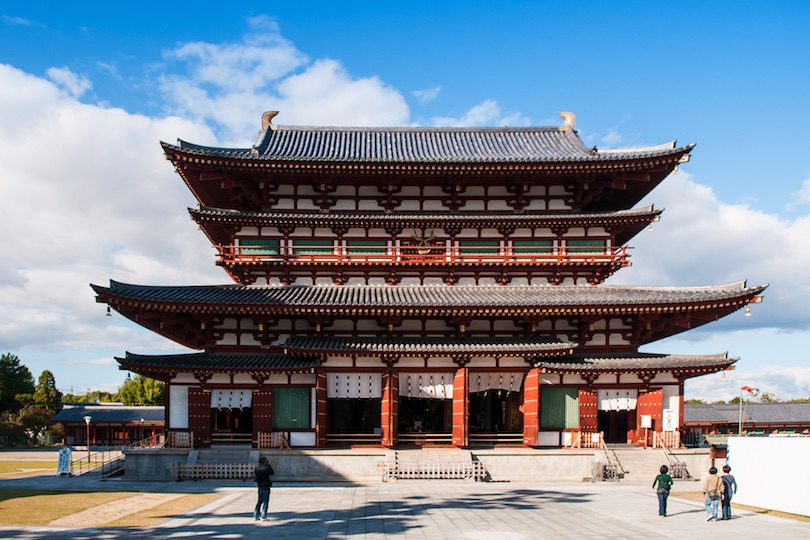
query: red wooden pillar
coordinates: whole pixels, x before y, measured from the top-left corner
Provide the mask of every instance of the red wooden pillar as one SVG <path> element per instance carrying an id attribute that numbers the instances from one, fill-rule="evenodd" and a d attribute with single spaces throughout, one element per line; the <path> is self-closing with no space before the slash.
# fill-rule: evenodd
<path id="1" fill-rule="evenodd" d="M 398 416 L 398 373 L 390 371 L 382 375 L 381 427 L 381 444 L 385 447 L 392 447 L 396 445 L 398 433 L 397 434 Z"/>
<path id="2" fill-rule="evenodd" d="M 326 446 L 326 438 L 328 426 L 327 405 L 327 379 L 326 374 L 319 371 L 316 375 L 316 423 L 315 427 L 316 441 L 316 447 L 322 447 Z"/>
<path id="3" fill-rule="evenodd" d="M 523 443 L 527 446 L 538 446 L 538 442 L 540 423 L 540 368 L 534 368 L 529 371 L 524 381 L 524 398 L 523 405 L 519 408 L 523 414 Z"/>
<path id="4" fill-rule="evenodd" d="M 272 418 L 272 390 L 268 388 L 263 388 L 253 392 L 252 401 L 253 423 L 253 441 L 258 448 L 259 433 L 269 433 L 273 431 Z"/>
<path id="5" fill-rule="evenodd" d="M 211 443 L 211 395 L 210 391 L 206 392 L 201 388 L 188 388 L 188 411 L 189 419 L 188 426 L 193 435 L 193 441 L 194 447 L 208 447 Z"/>
<path id="6" fill-rule="evenodd" d="M 652 445 L 652 431 L 661 431 L 662 426 L 663 404 L 663 390 L 659 388 L 639 395 L 636 408 L 637 414 L 637 430 L 638 438 L 637 443 L 641 446 Z M 651 428 L 642 428 L 643 416 L 651 416 L 653 423 Z"/>
<path id="7" fill-rule="evenodd" d="M 457 447 L 466 447 L 469 443 L 469 373 L 468 369 L 462 367 L 457 370 L 454 378 L 452 412 L 452 444 Z"/>
<path id="8" fill-rule="evenodd" d="M 598 431 L 598 424 L 597 411 L 598 407 L 597 400 L 597 393 L 584 389 L 579 389 L 578 395 L 579 399 L 579 428 L 582 433 L 594 433 Z"/>

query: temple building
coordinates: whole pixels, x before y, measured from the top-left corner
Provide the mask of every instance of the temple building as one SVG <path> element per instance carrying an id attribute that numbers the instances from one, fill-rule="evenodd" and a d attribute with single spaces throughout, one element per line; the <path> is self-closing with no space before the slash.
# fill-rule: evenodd
<path id="1" fill-rule="evenodd" d="M 533 128 L 360 128 L 276 126 L 269 111 L 253 148 L 215 148 L 188 143 L 162 144 L 165 155 L 200 204 L 188 213 L 218 251 L 216 262 L 234 282 L 217 286 L 93 285 L 98 301 L 149 330 L 191 349 L 190 353 L 152 356 L 129 353 L 118 359 L 121 368 L 167 382 L 166 439 L 192 441 L 195 448 L 229 442 L 264 447 L 270 439 L 308 448 L 364 445 L 391 448 L 435 446 L 484 446 L 563 447 L 596 441 L 648 444 L 655 436 L 677 442 L 684 417 L 683 392 L 686 379 L 731 368 L 736 360 L 723 353 L 699 356 L 641 353 L 638 348 L 711 322 L 759 302 L 765 286 L 748 287 L 745 282 L 699 287 L 608 286 L 604 281 L 631 262 L 627 243 L 660 216 L 663 210 L 635 205 L 687 159 L 694 145 L 605 150 L 586 146 L 577 133 L 574 114 L 562 113 L 562 126 Z"/>

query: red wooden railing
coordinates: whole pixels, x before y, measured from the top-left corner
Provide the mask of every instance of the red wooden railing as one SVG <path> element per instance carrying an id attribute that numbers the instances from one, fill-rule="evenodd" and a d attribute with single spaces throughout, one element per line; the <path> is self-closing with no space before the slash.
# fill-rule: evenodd
<path id="1" fill-rule="evenodd" d="M 563 246 L 550 248 L 546 246 L 495 247 L 487 248 L 468 246 L 436 246 L 424 247 L 402 246 L 379 248 L 379 252 L 373 252 L 369 249 L 353 251 L 352 247 L 317 248 L 324 252 L 306 253 L 315 249 L 299 245 L 268 250 L 263 253 L 259 249 L 249 246 L 219 245 L 219 261 L 225 265 L 274 263 L 283 264 L 382 264 L 419 265 L 423 264 L 472 265 L 488 264 L 509 265 L 527 264 L 532 265 L 615 265 L 624 266 L 629 256 L 627 246 L 598 248 L 591 247 Z"/>

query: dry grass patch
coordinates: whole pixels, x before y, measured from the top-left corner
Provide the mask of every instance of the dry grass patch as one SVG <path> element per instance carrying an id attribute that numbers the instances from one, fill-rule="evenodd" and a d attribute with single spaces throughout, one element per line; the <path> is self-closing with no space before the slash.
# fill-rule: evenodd
<path id="1" fill-rule="evenodd" d="M 188 512 L 220 497 L 222 494 L 214 493 L 208 493 L 204 494 L 189 494 L 167 502 L 157 507 L 151 508 L 129 515 L 117 520 L 105 524 L 104 527 L 128 527 L 145 528 L 154 526 L 166 520 L 180 516 Z"/>
<path id="2" fill-rule="evenodd" d="M 197 494 L 178 494 L 172 499 L 158 505 L 140 510 L 132 506 L 142 494 L 135 492 L 58 492 L 27 489 L 0 490 L 0 526 L 42 526 L 49 525 L 58 520 L 69 520 L 70 516 L 96 508 L 100 510 L 105 506 L 117 506 L 124 505 L 129 511 L 137 510 L 118 519 L 104 518 L 105 512 L 97 511 L 99 520 L 94 522 L 91 518 L 82 520 L 82 527 L 134 527 L 141 528 L 155 525 L 163 521 L 183 514 L 221 496 L 217 493 Z M 132 499 L 133 503 L 128 503 L 127 499 Z"/>
<path id="3" fill-rule="evenodd" d="M 802 522 L 810 523 L 810 517 L 773 510 L 764 509 L 735 503 L 732 498 L 732 509 L 748 511 L 759 514 L 795 520 Z M 671 496 L 700 502 L 704 502 L 705 498 L 702 492 L 672 492 Z"/>
<path id="4" fill-rule="evenodd" d="M 43 526 L 57 519 L 103 504 L 133 496 L 131 492 L 58 492 L 28 489 L 5 489 L 0 491 L 0 525 Z"/>
<path id="5" fill-rule="evenodd" d="M 12 477 L 47 474 L 56 474 L 57 468 L 57 461 L 19 460 L 0 460 L 0 477 Z"/>

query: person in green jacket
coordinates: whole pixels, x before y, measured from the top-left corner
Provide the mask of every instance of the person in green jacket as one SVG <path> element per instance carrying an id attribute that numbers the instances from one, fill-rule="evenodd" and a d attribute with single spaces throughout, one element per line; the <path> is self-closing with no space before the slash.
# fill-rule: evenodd
<path id="1" fill-rule="evenodd" d="M 660 474 L 655 479 L 652 486 L 655 489 L 657 489 L 657 493 L 659 505 L 659 517 L 666 517 L 667 513 L 667 500 L 673 481 L 672 477 L 668 473 L 669 468 L 665 465 L 660 466 Z"/>

